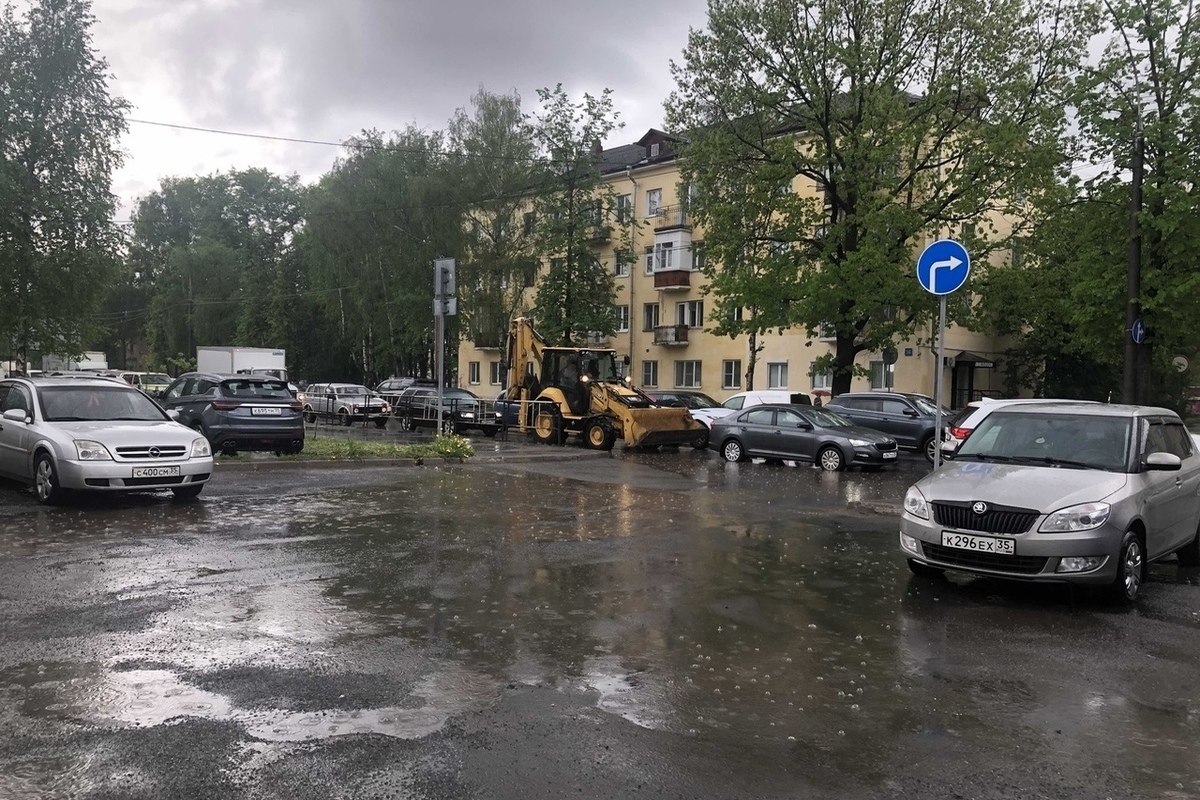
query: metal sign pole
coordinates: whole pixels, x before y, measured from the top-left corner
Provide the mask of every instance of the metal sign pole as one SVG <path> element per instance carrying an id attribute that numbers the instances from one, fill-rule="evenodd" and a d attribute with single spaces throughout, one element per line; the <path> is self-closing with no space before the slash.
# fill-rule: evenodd
<path id="1" fill-rule="evenodd" d="M 444 370 L 444 324 L 445 317 L 443 309 L 439 307 L 435 317 L 436 324 L 435 329 L 435 350 L 437 381 L 437 425 L 435 437 L 441 435 L 442 429 Z M 439 306 L 441 299 L 439 296 Z"/>
<path id="2" fill-rule="evenodd" d="M 940 295 L 937 358 L 937 364 L 935 372 L 935 383 L 934 398 L 936 406 L 934 440 L 934 457 L 933 466 L 936 471 L 941 464 L 942 420 L 942 389 L 944 365 L 944 337 L 946 325 L 946 295 Z"/>

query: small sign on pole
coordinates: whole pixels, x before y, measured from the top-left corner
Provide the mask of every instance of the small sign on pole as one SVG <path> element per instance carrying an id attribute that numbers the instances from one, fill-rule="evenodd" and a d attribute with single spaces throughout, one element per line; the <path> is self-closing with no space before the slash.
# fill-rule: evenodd
<path id="1" fill-rule="evenodd" d="M 970 272 L 970 258 L 964 246 L 957 241 L 942 239 L 930 243 L 922 252 L 918 259 L 916 270 L 918 280 L 924 290 L 939 297 L 939 324 L 934 396 L 936 406 L 933 461 L 935 470 L 941 466 L 942 418 L 942 378 L 945 364 L 944 349 L 944 336 L 946 324 L 946 295 L 955 292 L 965 284 Z"/>

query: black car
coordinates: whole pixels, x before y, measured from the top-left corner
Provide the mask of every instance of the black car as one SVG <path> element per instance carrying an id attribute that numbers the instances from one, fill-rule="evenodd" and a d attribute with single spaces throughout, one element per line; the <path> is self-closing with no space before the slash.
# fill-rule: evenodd
<path id="1" fill-rule="evenodd" d="M 754 457 L 810 462 L 828 471 L 838 471 L 852 465 L 873 469 L 896 461 L 897 444 L 894 439 L 876 431 L 856 426 L 832 411 L 804 406 L 767 404 L 758 405 L 713 421 L 708 446 L 720 453 L 726 461 L 737 462 Z"/>
<path id="2" fill-rule="evenodd" d="M 826 402 L 825 407 L 834 411 L 858 425 L 885 433 L 895 438 L 900 447 L 922 453 L 931 464 L 934 460 L 936 415 L 938 407 L 931 398 L 920 394 L 892 392 L 860 392 L 837 395 Z M 943 426 L 949 420 L 950 412 L 943 408 Z"/>
<path id="3" fill-rule="evenodd" d="M 441 421 L 441 432 L 448 434 L 455 434 L 470 430 L 477 430 L 488 436 L 494 436 L 502 425 L 492 405 L 471 392 L 460 388 L 446 388 L 442 390 Z M 439 418 L 438 391 L 436 386 L 412 386 L 399 392 L 392 414 L 397 418 L 401 431 L 409 431 L 419 427 L 437 427 Z"/>
<path id="4" fill-rule="evenodd" d="M 408 377 L 394 377 L 383 381 L 376 386 L 374 392 L 385 399 L 390 406 L 395 406 L 401 392 L 405 389 L 416 386 L 436 387 L 436 382 L 424 378 Z"/>
<path id="5" fill-rule="evenodd" d="M 297 453 L 303 449 L 305 434 L 301 403 L 291 394 L 286 381 L 264 374 L 248 374 L 236 375 L 194 372 L 181 375 L 160 395 L 159 402 L 166 410 L 178 412 L 178 421 L 204 435 L 210 442 L 213 450 L 231 454 L 240 450 Z"/>

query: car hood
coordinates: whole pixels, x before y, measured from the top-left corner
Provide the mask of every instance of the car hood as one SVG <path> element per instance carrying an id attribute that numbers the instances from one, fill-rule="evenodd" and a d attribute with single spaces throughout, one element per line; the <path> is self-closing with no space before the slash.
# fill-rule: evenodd
<path id="1" fill-rule="evenodd" d="M 876 444 L 895 441 L 893 437 L 877 430 L 855 425 L 850 426 L 822 428 L 819 430 L 849 438 L 860 439 Z"/>
<path id="2" fill-rule="evenodd" d="M 733 410 L 722 407 L 713 407 L 711 408 L 689 409 L 691 416 L 695 419 L 710 423 L 716 420 L 734 413 Z"/>
<path id="3" fill-rule="evenodd" d="M 48 423 L 54 428 L 76 439 L 91 439 L 106 445 L 119 446 L 158 444 L 179 444 L 188 445 L 199 436 L 196 432 L 174 421 L 106 421 L 64 422 Z"/>
<path id="4" fill-rule="evenodd" d="M 1001 505 L 1039 510 L 1046 513 L 1075 504 L 1101 501 L 1128 485 L 1129 475 L 1092 469 L 1061 468 L 1031 465 L 1002 464 L 972 461 L 952 462 L 918 482 L 916 486 L 928 501 L 974 502 L 978 500 Z"/>

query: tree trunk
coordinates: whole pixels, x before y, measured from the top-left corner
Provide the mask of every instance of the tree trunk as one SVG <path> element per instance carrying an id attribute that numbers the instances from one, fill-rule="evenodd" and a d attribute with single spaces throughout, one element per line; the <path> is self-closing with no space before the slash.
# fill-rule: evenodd
<path id="1" fill-rule="evenodd" d="M 855 337 L 850 337 L 839 335 L 836 340 L 835 349 L 835 363 L 831 387 L 832 396 L 836 396 L 851 391 L 854 361 L 861 347 L 855 343 Z"/>

